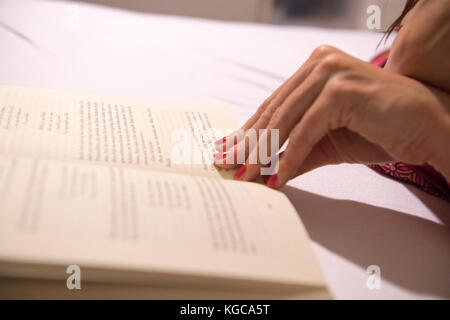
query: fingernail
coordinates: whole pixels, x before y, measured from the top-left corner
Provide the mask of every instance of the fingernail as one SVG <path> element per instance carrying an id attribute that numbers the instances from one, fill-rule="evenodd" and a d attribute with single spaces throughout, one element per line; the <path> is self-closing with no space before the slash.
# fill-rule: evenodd
<path id="1" fill-rule="evenodd" d="M 246 170 L 246 166 L 244 165 L 236 172 L 235 177 L 235 179 L 239 179 L 245 172 Z"/>
<path id="2" fill-rule="evenodd" d="M 277 178 L 277 174 L 274 174 L 273 176 L 272 174 L 268 180 L 266 185 L 271 188 L 274 188 L 276 184 Z"/>
<path id="3" fill-rule="evenodd" d="M 217 160 L 221 160 L 225 158 L 227 154 L 227 152 L 222 152 L 224 153 L 215 153 L 214 155 L 214 159 Z"/>
<path id="4" fill-rule="evenodd" d="M 215 145 L 220 145 L 224 143 L 225 143 L 227 137 L 224 137 L 220 139 L 216 141 L 215 140 Z"/>

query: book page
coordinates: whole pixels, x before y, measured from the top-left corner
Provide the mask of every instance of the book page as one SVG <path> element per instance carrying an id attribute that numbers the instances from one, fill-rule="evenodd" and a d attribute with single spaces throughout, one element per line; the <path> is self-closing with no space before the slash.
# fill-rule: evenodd
<path id="1" fill-rule="evenodd" d="M 252 300 L 271 300 L 278 299 L 289 300 L 312 299 L 317 300 L 332 299 L 331 294 L 324 288 L 310 288 L 305 286 L 286 292 L 276 292 L 272 286 L 270 291 L 266 292 L 259 290 L 252 290 L 248 292 L 239 287 L 239 290 L 216 287 L 212 288 L 156 286 L 129 284 L 83 282 L 81 290 L 69 290 L 63 285 L 65 281 L 60 279 L 42 279 L 4 278 L 0 277 L 0 299 L 4 300 L 7 299 L 54 299 L 58 300 L 65 299 L 126 299 L 185 300 L 237 300 L 241 299 Z"/>
<path id="2" fill-rule="evenodd" d="M 146 168 L 174 172 L 180 172 L 205 176 L 220 177 L 218 170 L 213 164 L 214 141 L 237 127 L 237 123 L 231 111 L 222 107 L 177 106 L 161 103 L 152 103 L 65 93 L 55 91 L 5 86 L 0 86 L 0 153 L 28 156 L 40 156 L 54 159 L 83 161 L 132 167 Z"/>
<path id="3" fill-rule="evenodd" d="M 114 166 L 44 159 L 35 157 L 20 157 L 0 155 L 0 262 L 16 262 L 36 264 L 78 265 L 82 268 L 90 267 L 196 275 L 207 275 L 227 278 L 286 283 L 318 285 L 323 283 L 309 243 L 308 237 L 295 210 L 283 194 L 255 183 L 245 183 L 228 180 Z"/>

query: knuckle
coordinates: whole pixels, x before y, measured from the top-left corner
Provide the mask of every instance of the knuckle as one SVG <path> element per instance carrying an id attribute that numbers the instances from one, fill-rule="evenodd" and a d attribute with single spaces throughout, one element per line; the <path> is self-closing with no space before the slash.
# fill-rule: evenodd
<path id="1" fill-rule="evenodd" d="M 259 116 L 261 116 L 267 108 L 267 107 L 270 103 L 270 99 L 268 97 L 258 108 L 255 114 Z"/>
<path id="2" fill-rule="evenodd" d="M 351 80 L 346 74 L 338 74 L 330 79 L 327 85 L 327 92 L 333 96 L 348 95 L 352 95 L 354 97 L 362 92 L 362 88 L 359 82 Z"/>
<path id="3" fill-rule="evenodd" d="M 265 110 L 265 108 L 261 107 L 259 107 L 256 112 L 255 111 L 254 117 L 258 118 L 262 116 Z"/>
<path id="4" fill-rule="evenodd" d="M 347 90 L 349 86 L 348 81 L 341 76 L 335 76 L 328 82 L 327 87 L 327 93 L 333 97 L 338 96 L 345 92 Z"/>
<path id="5" fill-rule="evenodd" d="M 321 71 L 331 73 L 335 72 L 339 70 L 343 67 L 344 63 L 343 59 L 340 54 L 336 53 L 335 53 L 328 55 L 321 60 L 318 65 L 318 69 Z"/>
<path id="6" fill-rule="evenodd" d="M 274 113 L 271 119 L 270 124 L 275 127 L 279 129 L 279 125 L 285 123 L 287 119 L 286 118 L 286 113 L 281 110 L 283 109 L 277 109 Z"/>
<path id="7" fill-rule="evenodd" d="M 264 110 L 268 105 L 270 105 L 271 102 L 273 98 L 271 96 L 267 98 L 263 101 L 263 102 L 259 108 L 260 110 Z"/>
<path id="8" fill-rule="evenodd" d="M 340 94 L 343 85 L 343 81 L 337 77 L 335 77 L 329 81 L 326 87 L 326 90 L 327 94 L 333 97 Z"/>
<path id="9" fill-rule="evenodd" d="M 311 140 L 306 130 L 301 130 L 300 127 L 295 127 L 291 132 L 289 135 L 289 144 L 292 149 L 298 149 L 300 146 L 305 145 L 309 145 Z"/>
<path id="10" fill-rule="evenodd" d="M 357 113 L 357 109 L 361 100 L 362 94 L 361 85 L 354 81 L 349 80 L 344 77 L 337 77 L 327 84 L 328 103 L 323 107 L 329 115 L 330 121 L 330 128 L 335 129 L 344 125 L 348 125 L 352 119 L 354 119 Z"/>
<path id="11" fill-rule="evenodd" d="M 267 123 L 271 120 L 272 116 L 268 111 L 267 113 L 267 109 L 266 111 L 262 113 L 260 117 L 260 121 L 264 122 L 262 123 Z"/>
<path id="12" fill-rule="evenodd" d="M 337 51 L 337 49 L 329 45 L 321 45 L 314 49 L 311 56 L 314 57 L 318 58 L 326 56 Z"/>

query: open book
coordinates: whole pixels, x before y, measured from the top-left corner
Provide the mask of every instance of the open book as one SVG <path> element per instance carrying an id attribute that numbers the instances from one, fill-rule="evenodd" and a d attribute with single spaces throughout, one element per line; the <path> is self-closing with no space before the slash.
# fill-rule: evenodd
<path id="1" fill-rule="evenodd" d="M 256 183 L 232 181 L 232 172 L 220 171 L 213 165 L 211 151 L 215 140 L 238 126 L 231 111 L 219 107 L 176 106 L 6 86 L 0 87 L 0 297 L 111 297 L 174 298 L 317 297 L 318 292 L 326 292 L 324 281 L 312 251 L 308 237 L 295 210 L 283 193 Z M 66 285 L 68 265 L 78 265 L 81 271 L 81 290 L 68 290 Z"/>

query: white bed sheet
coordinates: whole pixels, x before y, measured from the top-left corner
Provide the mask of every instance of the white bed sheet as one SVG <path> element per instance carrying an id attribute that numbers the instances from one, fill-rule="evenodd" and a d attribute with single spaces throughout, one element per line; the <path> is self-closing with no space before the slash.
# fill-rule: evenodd
<path id="1" fill-rule="evenodd" d="M 221 22 L 159 15 L 142 14 L 73 2 L 46 1 L 0 0 L 0 83 L 7 84 L 86 92 L 136 98 L 230 105 L 241 122 L 245 121 L 271 92 L 301 65 L 316 46 L 327 43 L 336 46 L 362 59 L 368 59 L 374 55 L 380 35 L 365 32 Z M 360 165 L 340 165 L 320 168 L 294 180 L 284 191 L 294 204 L 314 243 L 314 248 L 332 293 L 338 299 L 354 298 L 371 299 L 389 298 L 400 299 L 429 298 L 450 298 L 450 204 L 422 192 L 413 187 L 383 177 Z M 381 290 L 369 290 L 366 285 L 367 276 L 366 269 L 370 265 L 378 265 L 381 269 Z"/>

